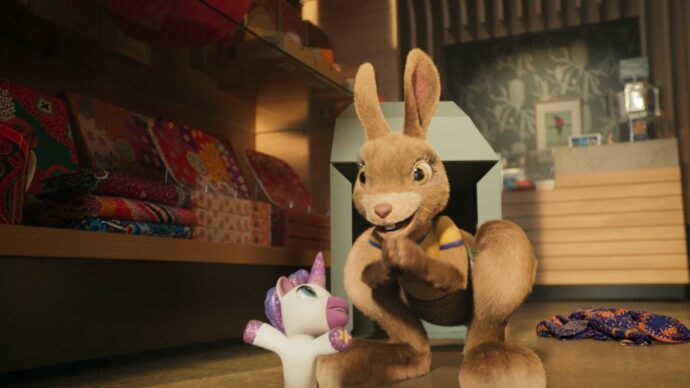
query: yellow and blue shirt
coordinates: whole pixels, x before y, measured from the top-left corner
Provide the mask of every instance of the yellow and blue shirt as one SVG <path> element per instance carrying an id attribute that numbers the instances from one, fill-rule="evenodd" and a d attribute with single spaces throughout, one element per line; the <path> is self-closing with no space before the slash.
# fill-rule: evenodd
<path id="1" fill-rule="evenodd" d="M 435 260 L 441 260 L 441 252 L 450 249 L 464 249 L 468 256 L 468 260 L 472 260 L 470 248 L 466 246 L 459 228 L 454 223 L 448 216 L 441 216 L 435 220 L 431 230 L 422 240 L 418 242 L 428 258 Z M 437 299 L 446 295 L 443 291 L 436 289 L 425 283 L 417 280 L 407 275 L 404 275 L 398 280 L 407 293 L 416 298 L 422 300 L 432 300 Z M 369 242 L 372 246 L 380 250 L 383 239 L 373 230 L 370 237 Z M 448 262 L 450 264 L 457 267 L 463 263 Z"/>

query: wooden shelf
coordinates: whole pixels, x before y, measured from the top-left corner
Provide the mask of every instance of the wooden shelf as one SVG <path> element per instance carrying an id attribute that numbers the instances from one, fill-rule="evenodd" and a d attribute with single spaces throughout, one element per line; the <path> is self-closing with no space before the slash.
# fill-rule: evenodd
<path id="1" fill-rule="evenodd" d="M 159 237 L 125 235 L 49 228 L 9 225 L 0 225 L 0 256 L 27 257 L 151 261 L 253 265 L 268 265 L 309 267 L 313 262 L 317 251 L 290 248 L 216 243 Z M 324 255 L 328 266 L 330 266 L 330 254 L 326 251 Z"/>

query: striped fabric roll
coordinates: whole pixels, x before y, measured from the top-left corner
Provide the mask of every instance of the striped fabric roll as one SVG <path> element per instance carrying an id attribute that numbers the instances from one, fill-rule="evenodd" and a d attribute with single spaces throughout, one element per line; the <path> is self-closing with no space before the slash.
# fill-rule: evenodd
<path id="1" fill-rule="evenodd" d="M 106 219 L 111 219 L 150 222 L 184 225 L 197 225 L 197 216 L 190 210 L 142 201 L 116 197 L 89 195 L 84 195 L 68 202 L 58 203 L 49 202 L 39 218 L 42 224 L 55 225 L 66 221 L 90 217 L 96 217 Z"/>
<path id="2" fill-rule="evenodd" d="M 164 205 L 179 207 L 190 207 L 190 193 L 177 185 L 167 184 L 154 180 L 139 178 L 127 174 L 99 169 L 86 169 L 75 173 L 61 175 L 46 179 L 43 184 L 45 191 L 39 195 L 39 198 L 55 201 L 68 201 L 81 195 L 92 194 L 148 201 Z"/>

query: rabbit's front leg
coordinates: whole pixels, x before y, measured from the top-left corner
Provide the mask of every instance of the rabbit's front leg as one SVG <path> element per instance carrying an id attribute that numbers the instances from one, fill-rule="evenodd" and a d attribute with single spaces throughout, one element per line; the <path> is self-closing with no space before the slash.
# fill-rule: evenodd
<path id="1" fill-rule="evenodd" d="M 395 280 L 403 272 L 398 268 L 392 267 L 387 263 L 382 260 L 377 260 L 372 262 L 365 267 L 362 273 L 361 280 L 372 289 L 376 289 L 389 284 Z"/>
<path id="2" fill-rule="evenodd" d="M 436 260 L 429 258 L 423 250 L 418 244 L 407 238 L 390 238 L 384 240 L 382 246 L 382 256 L 383 262 L 392 268 L 398 268 L 405 272 L 422 281 L 429 283 L 435 288 L 448 292 L 456 291 L 464 288 L 466 284 L 466 277 L 455 267 L 443 261 Z M 458 249 L 451 252 L 443 252 L 447 255 L 463 255 Z"/>

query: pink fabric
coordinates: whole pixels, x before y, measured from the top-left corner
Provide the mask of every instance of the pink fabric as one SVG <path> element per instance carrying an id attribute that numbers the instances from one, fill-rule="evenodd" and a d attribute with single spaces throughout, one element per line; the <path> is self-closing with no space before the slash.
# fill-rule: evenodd
<path id="1" fill-rule="evenodd" d="M 249 163 L 253 173 L 271 202 L 280 207 L 305 212 L 309 212 L 312 207 L 312 200 L 310 195 L 294 170 L 289 164 L 282 160 L 273 156 L 252 150 L 245 150 L 245 154 Z"/>

